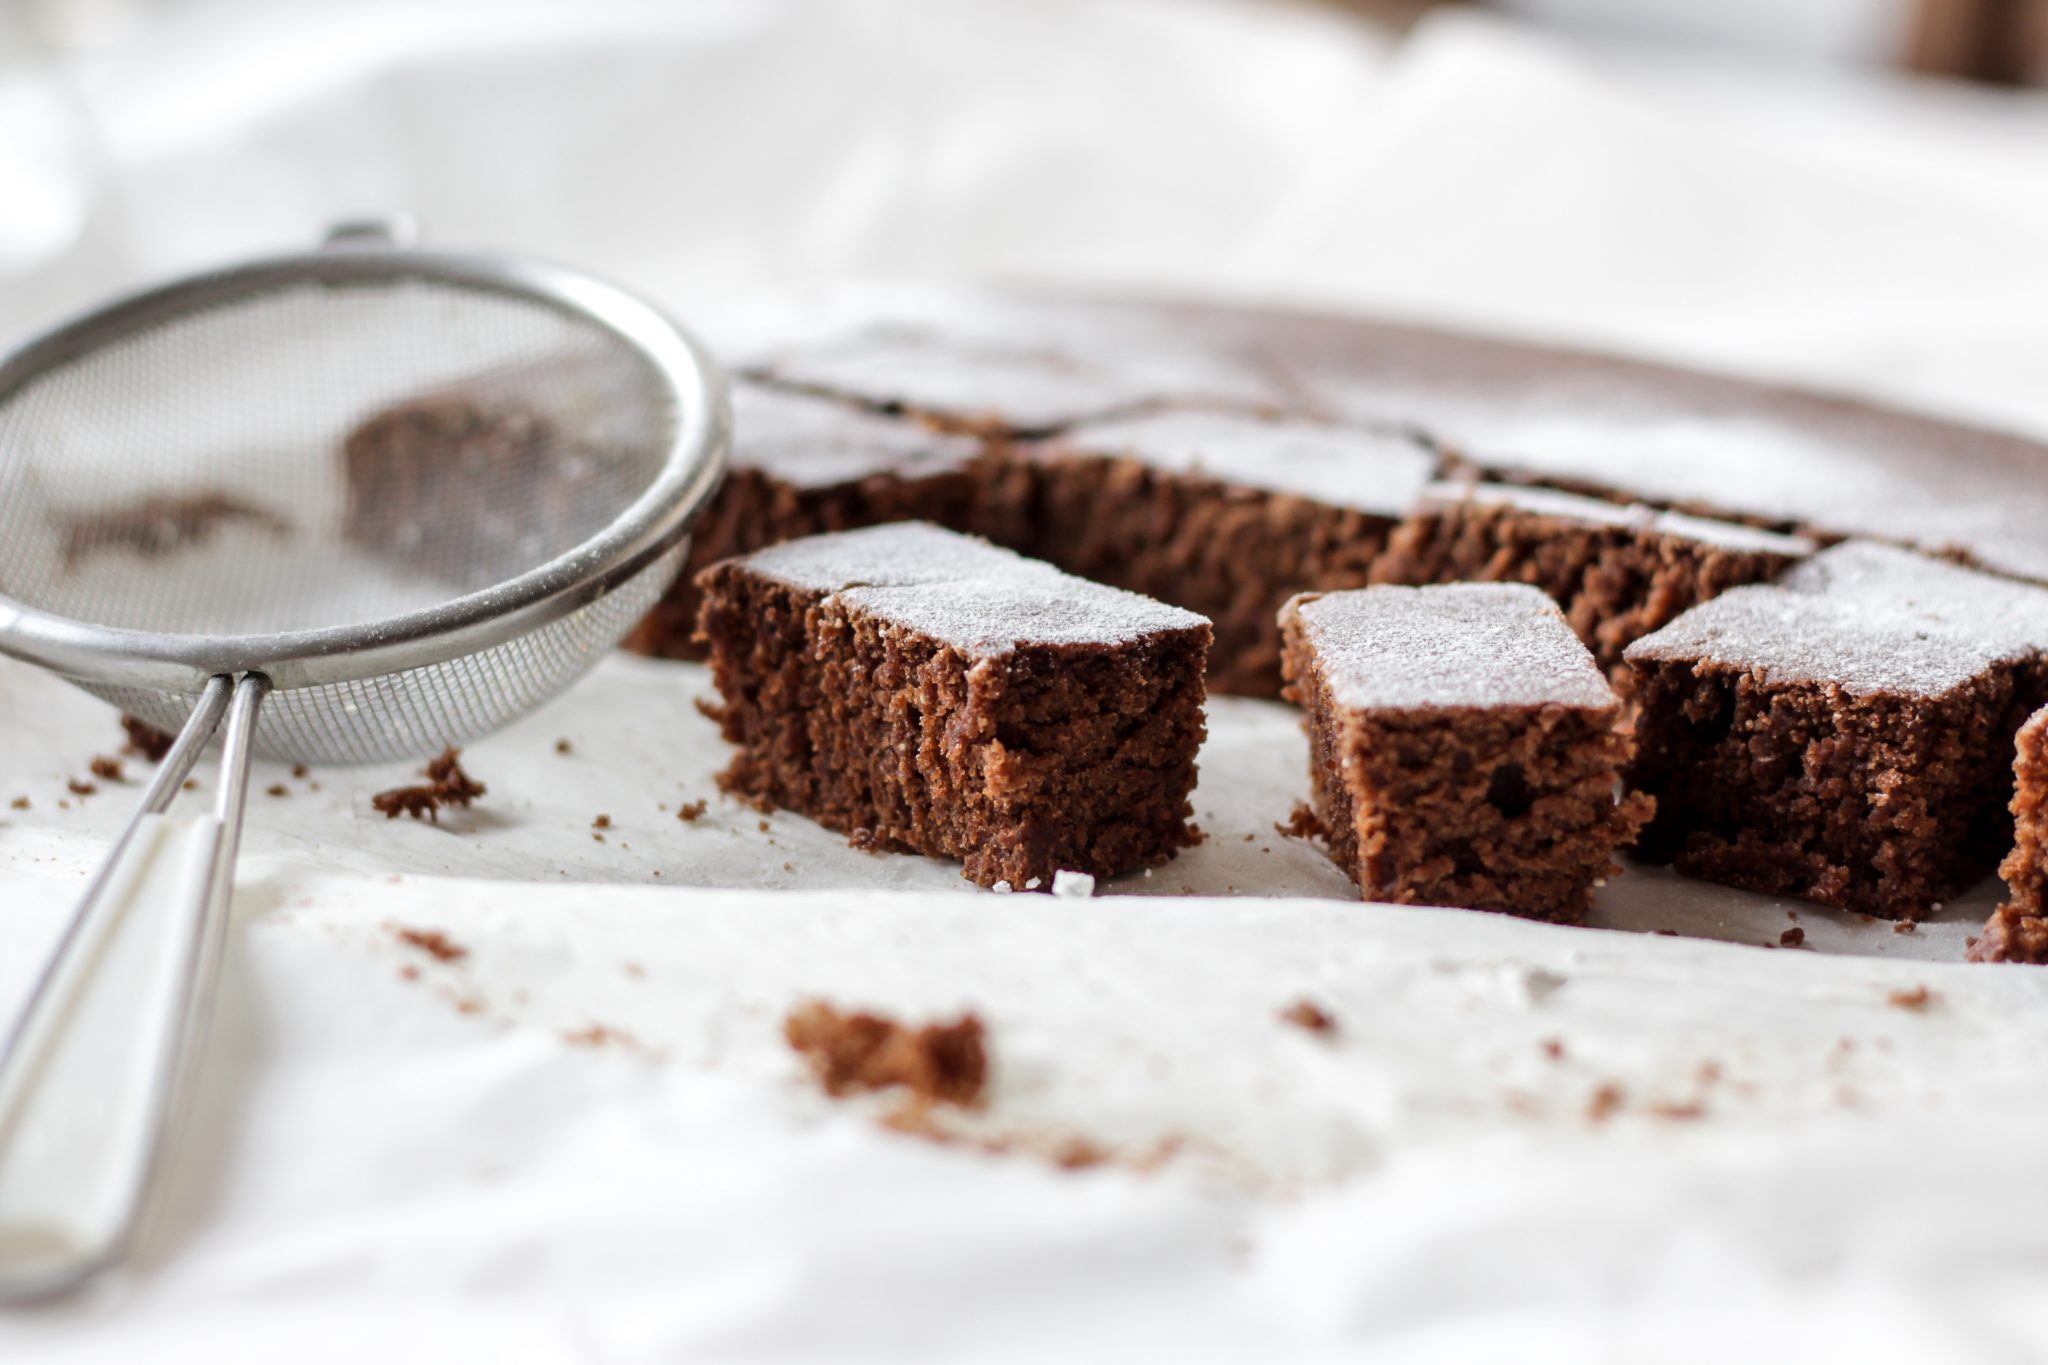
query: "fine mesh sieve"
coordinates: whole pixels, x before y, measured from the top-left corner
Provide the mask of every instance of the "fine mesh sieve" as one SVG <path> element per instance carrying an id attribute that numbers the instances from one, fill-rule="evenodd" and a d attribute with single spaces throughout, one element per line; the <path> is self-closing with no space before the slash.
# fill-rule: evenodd
<path id="1" fill-rule="evenodd" d="M 354 763 L 423 756 L 494 729 L 560 690 L 595 663 L 667 589 L 682 561 L 685 532 L 721 473 L 727 425 L 721 379 L 698 347 L 651 307 L 586 275 L 531 261 L 416 249 L 350 233 L 318 251 L 198 276 L 131 297 L 44 336 L 0 363 L 0 646 L 179 736 L 65 937 L 0 1060 L 0 1296 L 66 1289 L 117 1258 L 127 1242 L 200 1016 L 225 908 L 251 753 L 301 762 Z M 226 718 L 219 805 L 211 817 L 174 821 L 164 814 L 189 768 Z"/>

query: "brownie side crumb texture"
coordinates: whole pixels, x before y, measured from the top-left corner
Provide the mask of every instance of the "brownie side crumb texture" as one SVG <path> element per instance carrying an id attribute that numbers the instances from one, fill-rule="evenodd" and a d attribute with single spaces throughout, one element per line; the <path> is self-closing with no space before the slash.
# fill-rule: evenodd
<path id="1" fill-rule="evenodd" d="M 1768 580 L 1818 548 L 1810 540 L 1543 489 L 1445 485 L 1431 490 L 1396 531 L 1374 571 L 1375 582 L 1416 585 L 1459 582 L 1519 582 L 1538 587 L 1551 596 L 1617 689 L 1627 695 L 1632 675 L 1622 655 L 1627 646 L 1699 603 L 1740 585 Z"/>
<path id="2" fill-rule="evenodd" d="M 1210 631 L 1199 617 L 1077 579 L 966 537 L 908 524 L 801 541 L 717 566 L 704 576 L 703 628 L 721 701 L 716 718 L 739 753 L 720 780 L 726 791 L 806 814 L 859 846 L 961 858 L 964 875 L 981 886 L 1047 887 L 1062 868 L 1103 877 L 1162 862 L 1196 839 L 1189 822 L 1196 753 L 1204 736 L 1202 669 Z"/>
<path id="3" fill-rule="evenodd" d="M 2019 732 L 2016 741 L 2014 792 L 2010 806 L 2014 827 L 2014 843 L 1998 870 L 2007 887 L 2006 901 L 1996 908 L 1969 953 L 1970 961 L 2027 963 L 2048 966 L 2048 707 L 2036 712 Z"/>
<path id="4" fill-rule="evenodd" d="M 2048 593 L 1902 552 L 1850 542 L 1819 555 L 1773 587 L 1744 587 L 1696 609 L 1632 647 L 1638 746 L 1630 780 L 1659 799 L 1658 814 L 1639 845 L 1643 856 L 1707 880 L 1896 919 L 1914 920 L 1988 871 L 2011 845 L 2012 736 L 2048 690 L 2038 642 L 2048 644 Z"/>
<path id="5" fill-rule="evenodd" d="M 990 1074 L 985 1025 L 971 1012 L 949 1022 L 910 1027 L 878 1014 L 841 1011 L 824 1002 L 813 1000 L 800 1003 L 784 1020 L 784 1036 L 791 1048 L 804 1057 L 823 1090 L 835 1098 L 866 1091 L 905 1088 L 917 1100 L 971 1107 L 981 1104 Z"/>
<path id="6" fill-rule="evenodd" d="M 1371 900 L 1468 907 L 1566 923 L 1581 922 L 1597 884 L 1620 870 L 1613 857 L 1647 815 L 1647 802 L 1635 796 L 1618 804 L 1613 793 L 1629 744 L 1616 727 L 1620 705 L 1554 605 L 1533 588 L 1502 585 L 1420 588 L 1386 587 L 1291 601 L 1282 618 L 1291 693 L 1306 709 L 1314 803 L 1334 857 Z"/>

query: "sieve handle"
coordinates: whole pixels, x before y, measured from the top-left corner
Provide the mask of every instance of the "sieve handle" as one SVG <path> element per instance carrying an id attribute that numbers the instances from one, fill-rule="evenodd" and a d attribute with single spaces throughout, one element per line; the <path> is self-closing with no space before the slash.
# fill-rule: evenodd
<path id="1" fill-rule="evenodd" d="M 67 928 L 0 1056 L 0 1301 L 46 1297 L 69 1291 L 120 1260 L 132 1241 L 205 1028 L 224 931 L 247 782 L 252 732 L 269 681 L 260 674 L 213 678 Z M 167 812 L 180 786 L 226 716 L 218 808 L 210 814 L 177 818 Z"/>

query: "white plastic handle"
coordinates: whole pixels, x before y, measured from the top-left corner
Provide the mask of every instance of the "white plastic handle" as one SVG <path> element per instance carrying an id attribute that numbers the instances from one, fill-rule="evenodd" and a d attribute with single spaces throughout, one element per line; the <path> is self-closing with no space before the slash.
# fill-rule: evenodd
<path id="1" fill-rule="evenodd" d="M 222 828 L 218 818 L 145 814 L 109 872 L 103 895 L 80 935 L 54 963 L 48 987 L 23 1023 L 0 1089 L 0 1282 L 56 1288 L 80 1270 L 114 1259 L 125 1239 L 150 1167 L 156 1116 L 168 1109 L 195 956 L 199 948 Z"/>
<path id="2" fill-rule="evenodd" d="M 132 1241 L 204 1027 L 223 932 L 247 781 L 250 737 L 269 682 L 254 674 L 214 679 L 145 793 L 142 806 L 79 907 L 0 1056 L 0 1301 L 47 1297 L 74 1289 L 124 1257 Z M 225 713 L 228 725 L 217 810 L 209 815 L 175 817 L 163 813 Z"/>

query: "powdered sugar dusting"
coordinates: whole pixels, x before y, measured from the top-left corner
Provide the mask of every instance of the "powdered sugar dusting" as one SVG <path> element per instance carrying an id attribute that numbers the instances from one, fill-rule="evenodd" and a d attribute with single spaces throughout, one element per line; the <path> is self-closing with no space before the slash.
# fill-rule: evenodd
<path id="1" fill-rule="evenodd" d="M 1039 434 L 1178 397 L 1270 401 L 1273 396 L 1254 374 L 1217 357 L 1180 353 L 1168 348 L 1119 349 L 1115 354 L 1086 353 L 1069 348 L 978 340 L 918 331 L 886 331 L 837 341 L 788 353 L 765 371 L 776 383 L 880 406 L 905 409 L 962 424 Z"/>
<path id="2" fill-rule="evenodd" d="M 1800 558 L 1814 554 L 1820 546 L 1810 537 L 1768 531 L 1742 524 L 1659 510 L 1639 503 L 1619 503 L 1582 494 L 1532 486 L 1447 481 L 1431 485 L 1420 498 L 1419 508 L 1448 507 L 1468 503 L 1487 506 L 1510 506 L 1541 516 L 1586 524 L 1610 526 L 1686 540 L 1730 550 Z"/>
<path id="3" fill-rule="evenodd" d="M 1048 565 L 926 523 L 898 523 L 795 540 L 746 556 L 740 561 L 756 572 L 806 590 L 819 592 L 975 655 L 1000 655 L 1022 645 L 1122 644 L 1167 632 L 1195 629 L 1209 624 L 1205 617 L 1135 594 L 1067 575 Z"/>
<path id="4" fill-rule="evenodd" d="M 824 488 L 858 481 L 879 474 L 914 477 L 963 468 L 979 454 L 979 444 L 970 437 L 938 433 L 909 420 L 889 418 L 841 401 L 742 383 L 733 389 L 734 440 L 733 465 L 762 470 L 783 482 L 805 488 Z"/>
<path id="5" fill-rule="evenodd" d="M 1269 418 L 1217 409 L 1178 407 L 1086 425 L 1066 433 L 1053 450 L 1129 458 L 1177 474 L 1203 476 L 1228 484 L 1287 493 L 1390 517 L 1403 516 L 1433 477 L 1441 459 L 1414 439 L 1363 428 L 1302 419 Z"/>
<path id="6" fill-rule="evenodd" d="M 1768 683 L 1814 682 L 1838 685 L 1855 696 L 1885 691 L 1939 696 L 1998 666 L 2048 651 L 2048 591 L 1885 546 L 1850 541 L 1801 564 L 1777 584 L 1741 587 L 1697 607 L 1629 648 L 1630 660 L 1705 660 L 1763 671 Z"/>
<path id="7" fill-rule="evenodd" d="M 1538 589 L 1521 584 L 1460 584 L 1419 588 L 1387 587 L 1296 597 L 1282 611 L 1296 617 L 1319 670 L 1340 705 L 1363 709 L 1396 709 L 1559 705 L 1606 710 L 1618 704 L 1604 676 L 1552 600 Z"/>

